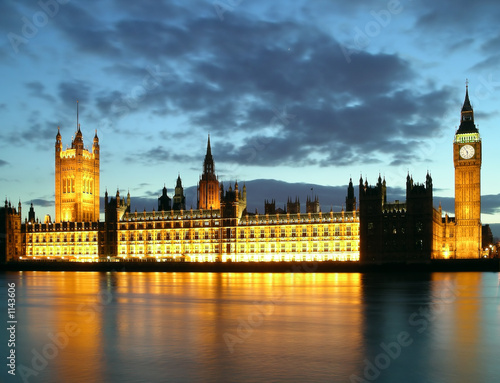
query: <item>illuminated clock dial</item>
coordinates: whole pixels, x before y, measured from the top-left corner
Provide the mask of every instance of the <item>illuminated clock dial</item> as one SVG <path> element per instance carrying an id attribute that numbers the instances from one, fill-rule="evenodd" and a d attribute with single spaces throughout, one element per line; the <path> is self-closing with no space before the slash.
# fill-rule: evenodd
<path id="1" fill-rule="evenodd" d="M 473 157 L 475 152 L 474 148 L 470 145 L 465 145 L 460 148 L 460 156 L 464 159 L 469 159 Z"/>

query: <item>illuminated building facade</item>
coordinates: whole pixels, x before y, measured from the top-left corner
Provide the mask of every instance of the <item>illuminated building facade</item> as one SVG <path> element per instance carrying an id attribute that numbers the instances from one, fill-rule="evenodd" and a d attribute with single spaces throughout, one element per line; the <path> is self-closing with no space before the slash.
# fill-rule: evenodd
<path id="1" fill-rule="evenodd" d="M 53 222 L 40 223 L 32 219 L 24 223 L 21 228 L 22 246 L 21 253 L 24 259 L 59 259 L 81 261 L 97 261 L 101 259 L 167 261 L 229 262 L 262 261 L 325 261 L 330 260 L 359 261 L 359 219 L 355 207 L 354 189 L 351 182 L 348 189 L 348 197 L 354 211 L 321 213 L 318 198 L 308 200 L 306 214 L 301 214 L 298 199 L 287 204 L 288 211 L 273 208 L 268 214 L 260 215 L 246 213 L 247 197 L 246 185 L 240 188 L 237 182 L 226 190 L 216 177 L 209 139 L 202 173 L 198 188 L 199 208 L 186 210 L 181 180 L 178 176 L 173 201 L 168 197 L 166 187 L 158 200 L 158 211 L 130 213 L 131 197 L 121 198 L 119 191 L 111 198 L 105 193 L 105 222 Z M 55 141 L 60 142 L 59 132 Z"/>
<path id="2" fill-rule="evenodd" d="M 111 256 L 123 259 L 177 260 L 206 262 L 277 261 L 349 260 L 354 261 L 359 260 L 359 220 L 355 212 L 290 214 L 240 215 L 237 211 L 245 205 L 231 197 L 231 202 L 226 197 L 220 210 L 195 210 L 160 212 L 127 213 L 118 224 L 117 254 Z M 236 184 L 233 192 L 231 188 L 223 195 L 232 194 L 242 199 L 243 195 L 239 192 Z M 226 215 L 228 208 L 227 203 L 231 203 L 236 215 Z"/>
<path id="3" fill-rule="evenodd" d="M 468 87 L 466 87 L 465 99 L 460 113 L 460 125 L 455 134 L 453 145 L 453 155 L 455 171 L 455 217 L 442 217 L 441 208 L 434 214 L 433 223 L 434 227 L 433 232 L 434 239 L 433 258 L 451 258 L 455 259 L 478 258 L 485 255 L 482 249 L 481 198 L 480 176 L 482 157 L 482 147 L 479 132 L 474 123 L 474 113 L 468 96 Z"/>
<path id="4" fill-rule="evenodd" d="M 480 178 L 482 155 L 482 147 L 479 132 L 474 123 L 474 113 L 468 97 L 468 90 L 466 90 L 465 100 L 462 108 L 460 125 L 455 135 L 453 146 L 453 153 L 455 172 L 455 219 L 456 231 L 455 235 L 456 241 L 456 258 L 476 258 L 480 256 L 482 243 L 481 236 L 482 232 L 481 217 L 481 201 Z"/>
<path id="5" fill-rule="evenodd" d="M 91 153 L 84 146 L 82 133 L 78 124 L 77 131 L 70 148 L 63 150 L 62 138 L 58 128 L 55 146 L 55 222 L 97 222 L 99 218 L 99 143 L 96 130 Z"/>
<path id="6" fill-rule="evenodd" d="M 122 198 L 118 190 L 115 197 L 109 197 L 106 190 L 104 201 L 105 219 L 99 222 L 99 140 L 95 134 L 92 151 L 84 150 L 82 134 L 79 127 L 70 149 L 63 150 L 59 129 L 56 138 L 56 219 L 38 222 L 31 207 L 28 220 L 21 224 L 21 204 L 16 211 L 9 203 L 0 209 L 1 256 L 5 259 L 62 259 L 82 261 L 118 260 L 185 261 L 211 262 L 282 261 L 369 261 L 382 262 L 424 260 L 435 258 L 478 258 L 481 254 L 480 190 L 481 144 L 467 92 L 453 146 L 455 170 L 455 217 L 443 216 L 441 207 L 434 209 L 432 197 L 432 177 L 427 173 L 425 183 L 415 183 L 409 174 L 406 181 L 406 201 L 387 202 L 386 183 L 380 176 L 374 187 L 360 177 L 358 209 L 352 179 L 348 184 L 345 211 L 322 213 L 317 197 L 307 198 L 305 213 L 301 212 L 299 198 L 289 199 L 284 209 L 276 208 L 274 200 L 265 202 L 265 215 L 247 213 L 247 190 L 236 183 L 225 189 L 216 176 L 209 136 L 203 169 L 197 189 L 198 208 L 187 210 L 180 175 L 177 179 L 173 200 L 168 196 L 166 186 L 158 201 L 158 210 L 131 213 L 131 195 Z"/>
<path id="7" fill-rule="evenodd" d="M 23 255 L 28 259 L 55 259 L 85 261 L 94 261 L 98 259 L 99 241 L 99 222 L 70 222 L 48 223 L 28 222 L 22 225 L 23 249 Z"/>

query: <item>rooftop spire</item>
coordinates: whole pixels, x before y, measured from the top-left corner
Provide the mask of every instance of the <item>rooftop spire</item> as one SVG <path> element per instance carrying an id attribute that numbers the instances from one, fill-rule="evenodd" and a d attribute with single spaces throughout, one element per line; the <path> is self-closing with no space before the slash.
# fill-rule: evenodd
<path id="1" fill-rule="evenodd" d="M 474 123 L 474 116 L 473 109 L 470 102 L 468 92 L 468 80 L 466 80 L 466 90 L 465 97 L 463 105 L 461 112 L 461 121 L 458 131 L 457 129 L 457 134 L 479 133 Z"/>
<path id="2" fill-rule="evenodd" d="M 207 155 L 210 155 L 211 157 L 211 151 L 210 138 L 210 134 L 208 134 L 207 150 Z"/>
<path id="3" fill-rule="evenodd" d="M 467 111 L 473 111 L 472 107 L 470 103 L 468 92 L 468 79 L 466 79 L 466 93 L 464 103 L 462 108 L 462 112 Z"/>
<path id="4" fill-rule="evenodd" d="M 204 161 L 204 174 L 209 175 L 215 175 L 214 164 L 214 162 L 211 151 L 210 139 L 210 135 L 208 135 L 207 148 L 206 155 Z"/>

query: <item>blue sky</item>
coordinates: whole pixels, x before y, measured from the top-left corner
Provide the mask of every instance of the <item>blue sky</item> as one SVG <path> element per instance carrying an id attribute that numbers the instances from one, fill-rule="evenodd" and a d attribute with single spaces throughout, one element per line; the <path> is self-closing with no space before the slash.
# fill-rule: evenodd
<path id="1" fill-rule="evenodd" d="M 340 187 L 362 176 L 373 184 L 381 172 L 396 195 L 403 191 L 408 170 L 416 182 L 423 182 L 428 170 L 434 179 L 434 204 L 454 198 L 452 143 L 465 93 L 465 79 L 469 79 L 469 92 L 483 144 L 482 190 L 483 200 L 483 223 L 500 223 L 500 192 L 496 175 L 500 119 L 498 106 L 500 99 L 500 7 L 497 1 L 336 1 L 265 1 L 251 0 L 191 1 L 98 1 L 54 0 L 31 2 L 6 0 L 0 3 L 0 70 L 3 90 L 0 95 L 0 175 L 2 195 L 13 201 L 34 202 L 38 216 L 54 213 L 54 141 L 60 125 L 64 146 L 69 145 L 76 128 L 76 99 L 80 106 L 80 121 L 85 143 L 89 145 L 97 128 L 101 147 L 101 193 L 130 190 L 131 196 L 145 201 L 156 197 L 165 183 L 171 193 L 179 172 L 186 187 L 195 185 L 200 177 L 207 136 L 210 132 L 216 170 L 222 181 L 266 179 Z M 323 205 L 340 205 L 342 201 L 321 201 Z M 268 198 L 279 198 L 269 189 Z"/>

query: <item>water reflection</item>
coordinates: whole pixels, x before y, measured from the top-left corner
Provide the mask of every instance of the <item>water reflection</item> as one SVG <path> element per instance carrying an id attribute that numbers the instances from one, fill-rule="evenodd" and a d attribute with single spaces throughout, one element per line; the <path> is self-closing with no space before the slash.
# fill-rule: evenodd
<path id="1" fill-rule="evenodd" d="M 457 381 L 463 377 L 470 381 L 486 381 L 500 371 L 494 357 L 500 337 L 498 330 L 499 313 L 498 276 L 492 273 L 377 274 L 321 273 L 112 273 L 55 273 L 26 272 L 1 274 L 1 278 L 15 279 L 18 287 L 18 314 L 20 319 L 18 335 L 18 367 L 22 364 L 36 373 L 28 377 L 29 382 L 81 381 L 130 382 L 197 382 L 260 381 L 325 382 L 374 380 L 386 382 Z M 47 351 L 46 366 L 41 362 L 33 367 L 33 357 L 37 352 L 43 357 Z"/>

